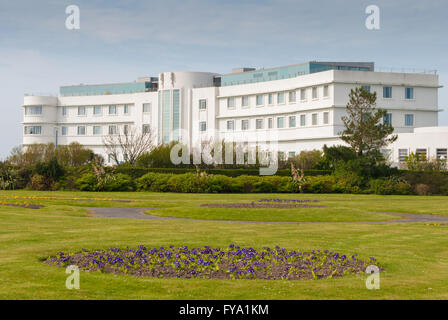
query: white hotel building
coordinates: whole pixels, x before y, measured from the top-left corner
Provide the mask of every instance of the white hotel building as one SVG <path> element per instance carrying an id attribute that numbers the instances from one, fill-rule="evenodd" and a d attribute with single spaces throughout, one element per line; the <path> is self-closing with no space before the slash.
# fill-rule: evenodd
<path id="1" fill-rule="evenodd" d="M 430 157 L 446 157 L 448 146 L 448 127 L 438 127 L 438 91 L 440 87 L 437 73 L 402 73 L 374 71 L 374 64 L 369 62 L 311 62 L 302 64 L 259 70 L 248 68 L 234 69 L 232 73 L 223 75 L 203 72 L 164 72 L 157 77 L 139 78 L 136 82 L 95 85 L 81 85 L 61 87 L 59 96 L 47 96 L 25 95 L 24 100 L 24 128 L 23 145 L 51 142 L 62 145 L 76 141 L 108 160 L 103 143 L 103 135 L 116 134 L 132 126 L 141 130 L 151 130 L 157 143 L 180 141 L 192 147 L 209 138 L 217 140 L 237 134 L 247 137 L 255 133 L 275 131 L 278 139 L 278 148 L 286 158 L 305 150 L 320 149 L 325 145 L 344 144 L 337 136 L 344 128 L 340 117 L 344 115 L 350 89 L 363 86 L 372 92 L 377 92 L 377 106 L 387 110 L 388 114 L 384 121 L 391 121 L 399 139 L 384 150 L 395 164 L 403 160 L 406 155 L 412 152 L 423 153 Z"/>

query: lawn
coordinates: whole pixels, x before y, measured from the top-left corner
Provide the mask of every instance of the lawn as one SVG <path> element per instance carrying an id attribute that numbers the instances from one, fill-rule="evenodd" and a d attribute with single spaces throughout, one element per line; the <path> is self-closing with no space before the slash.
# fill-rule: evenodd
<path id="1" fill-rule="evenodd" d="M 448 197 L 386 196 L 364 195 L 295 195 L 279 194 L 273 195 L 245 194 L 225 195 L 211 194 L 107 193 L 4 191 L 0 193 L 0 202 L 44 204 L 43 209 L 34 209 L 0 206 L 0 299 L 406 299 L 448 299 L 448 225 L 432 226 L 420 223 L 355 224 L 346 222 L 387 220 L 392 218 L 375 212 L 394 212 L 448 215 Z M 80 290 L 65 289 L 66 274 L 64 269 L 44 264 L 40 261 L 60 251 L 78 252 L 82 249 L 95 249 L 144 245 L 148 247 L 176 245 L 225 247 L 231 243 L 258 248 L 279 246 L 299 250 L 328 249 L 347 254 L 359 254 L 360 258 L 376 257 L 387 270 L 381 274 L 381 290 L 367 290 L 365 286 L 366 275 L 352 275 L 334 279 L 301 281 L 174 279 L 153 279 L 110 274 L 81 272 Z M 329 222 L 312 224 L 262 224 L 224 223 L 208 221 L 142 220 L 93 218 L 83 206 L 128 206 L 161 208 L 149 213 L 164 216 L 221 220 L 239 220 Z M 251 202 L 263 198 L 306 199 L 317 200 L 327 208 L 264 209 L 245 209 L 199 208 L 200 203 Z M 127 199 L 131 202 L 110 201 Z M 62 200 L 48 199 L 53 196 Z"/>

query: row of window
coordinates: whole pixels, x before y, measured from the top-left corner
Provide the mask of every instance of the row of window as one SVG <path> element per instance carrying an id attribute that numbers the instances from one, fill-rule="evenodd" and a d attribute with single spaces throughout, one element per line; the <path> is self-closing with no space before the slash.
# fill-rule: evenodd
<path id="1" fill-rule="evenodd" d="M 392 86 L 383 86 L 383 98 L 388 99 L 392 99 L 393 97 L 393 90 Z M 404 98 L 407 100 L 413 100 L 414 98 L 414 88 L 410 87 L 405 87 L 404 90 Z M 362 88 L 363 88 L 369 92 L 370 92 L 370 87 L 369 85 L 362 86 Z"/>
<path id="2" fill-rule="evenodd" d="M 265 129 L 265 122 L 267 119 L 267 129 L 274 129 L 274 119 L 276 120 L 275 124 L 276 124 L 275 128 L 279 129 L 286 128 L 293 128 L 297 127 L 297 118 L 299 118 L 299 123 L 300 127 L 307 126 L 307 118 L 306 114 L 302 114 L 298 117 L 294 115 L 285 117 L 287 116 L 270 117 L 266 119 L 260 118 L 255 119 L 255 129 L 260 130 Z M 250 128 L 250 119 L 243 119 L 239 121 L 241 125 L 240 127 L 242 131 L 249 130 Z M 226 120 L 226 127 L 227 131 L 235 131 L 235 120 Z M 311 125 L 314 126 L 319 125 L 318 113 L 311 113 Z M 322 124 L 329 124 L 329 112 L 322 112 Z M 207 125 L 206 121 L 201 121 L 199 124 L 199 129 L 202 133 L 207 130 Z"/>
<path id="3" fill-rule="evenodd" d="M 414 126 L 414 115 L 412 114 L 405 114 L 404 116 L 404 120 L 405 126 Z M 383 119 L 383 123 L 392 125 L 392 115 L 391 113 L 387 113 L 384 117 Z"/>
<path id="4" fill-rule="evenodd" d="M 117 115 L 119 111 L 118 112 L 119 108 L 122 108 L 122 114 L 127 115 L 130 113 L 130 105 L 127 104 L 123 105 L 119 105 L 121 106 L 113 105 L 105 106 L 101 105 L 91 106 L 93 107 L 82 106 L 78 106 L 77 109 L 77 115 L 79 116 L 83 116 L 87 115 L 88 109 L 92 107 L 92 114 L 95 115 L 102 115 L 104 112 L 104 108 L 106 108 L 108 116 L 109 115 Z M 150 103 L 146 103 L 144 104 L 143 105 L 143 113 L 150 113 L 151 109 L 151 105 Z M 63 106 L 61 109 L 62 115 L 65 116 L 67 115 L 67 108 L 69 107 Z"/>
<path id="5" fill-rule="evenodd" d="M 38 135 L 42 134 L 42 126 L 24 126 L 24 134 L 29 135 Z M 103 130 L 103 126 L 98 125 L 94 125 L 92 128 L 92 135 L 101 135 Z M 76 126 L 76 134 L 81 136 L 87 134 L 87 126 Z M 118 125 L 110 125 L 106 128 L 108 129 L 107 134 L 118 134 Z M 61 135 L 64 136 L 68 135 L 68 127 L 62 125 L 61 130 Z M 146 133 L 150 132 L 150 128 L 149 124 L 143 124 L 142 129 L 143 132 Z M 127 125 L 123 125 L 123 134 L 127 134 L 129 131 L 129 125 L 125 124 Z"/>
<path id="6" fill-rule="evenodd" d="M 26 106 L 25 109 L 25 115 L 42 115 L 42 106 Z"/>
<path id="7" fill-rule="evenodd" d="M 126 104 L 121 106 L 113 105 L 105 106 L 101 105 L 92 106 L 92 115 L 102 115 L 106 106 L 107 109 L 107 113 L 110 115 L 116 115 L 118 112 L 118 108 L 122 106 L 122 113 L 126 115 L 130 113 L 130 105 Z M 25 106 L 25 115 L 42 115 L 42 106 Z M 83 116 L 87 115 L 87 110 L 91 107 L 83 106 L 77 106 L 77 116 Z M 151 103 L 143 103 L 143 113 L 151 113 Z M 61 109 L 62 115 L 65 116 L 67 115 L 67 107 L 63 106 Z"/>
<path id="8" fill-rule="evenodd" d="M 447 159 L 448 153 L 448 149 L 446 148 L 437 148 L 436 151 L 436 157 L 439 159 Z M 407 149 L 400 149 L 398 150 L 399 160 L 401 162 L 405 162 L 406 158 L 409 154 L 409 150 Z M 415 150 L 415 154 L 420 155 L 418 156 L 426 158 L 427 156 L 427 149 L 423 148 L 418 148 Z"/>
<path id="9" fill-rule="evenodd" d="M 275 99 L 277 104 L 282 104 L 286 103 L 286 98 L 288 99 L 288 103 L 297 103 L 297 91 L 294 91 L 271 93 L 266 95 L 262 94 L 255 95 L 255 102 L 256 106 L 263 106 L 267 103 L 269 105 L 273 105 Z M 227 97 L 227 108 L 232 109 L 236 107 L 236 97 Z M 299 89 L 300 101 L 303 102 L 307 101 L 307 96 L 308 88 Z M 312 87 L 311 89 L 312 99 L 315 100 L 319 99 L 319 92 L 318 87 Z M 249 107 L 249 95 L 244 96 L 240 97 L 242 107 Z M 329 95 L 329 86 L 325 85 L 323 88 L 323 97 L 328 99 Z M 199 109 L 206 109 L 206 100 L 199 100 Z"/>

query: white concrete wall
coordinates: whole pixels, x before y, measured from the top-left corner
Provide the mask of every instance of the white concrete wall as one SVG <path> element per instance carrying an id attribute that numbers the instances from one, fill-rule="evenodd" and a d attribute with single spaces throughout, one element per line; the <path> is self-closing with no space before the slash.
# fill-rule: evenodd
<path id="1" fill-rule="evenodd" d="M 396 133 L 400 133 L 399 141 L 389 148 L 394 150 L 408 144 L 410 149 L 422 146 L 424 141 L 411 139 L 421 134 L 413 132 L 415 128 L 437 126 L 438 108 L 437 90 L 439 86 L 437 75 L 391 73 L 332 70 L 287 79 L 223 87 L 213 87 L 213 77 L 217 74 L 200 72 L 165 72 L 159 76 L 159 90 L 180 90 L 181 128 L 184 134 L 183 141 L 193 146 L 199 141 L 211 138 L 217 139 L 238 135 L 247 137 L 272 130 L 276 131 L 280 150 L 286 152 L 319 149 L 324 145 L 342 144 L 337 135 L 343 128 L 341 118 L 344 115 L 350 89 L 364 85 L 370 85 L 372 92 L 377 92 L 377 106 L 385 109 L 392 114 L 392 121 Z M 36 123 L 43 126 L 41 135 L 24 135 L 23 144 L 54 142 L 56 129 L 59 133 L 59 144 L 66 144 L 76 141 L 102 154 L 107 159 L 102 143 L 103 136 L 108 134 L 108 125 L 117 125 L 120 129 L 126 124 L 141 128 L 143 124 L 150 124 L 156 139 L 158 131 L 158 92 L 90 96 L 50 97 L 25 97 L 24 105 L 43 105 L 43 114 L 38 116 L 24 116 L 24 125 Z M 434 132 L 420 133 L 424 135 L 429 149 L 436 147 L 430 143 L 435 143 L 446 133 Z M 404 87 L 414 87 L 414 100 L 404 100 Z M 383 98 L 383 86 L 393 86 L 392 100 Z M 409 127 L 404 125 L 404 114 L 414 114 L 414 125 Z M 235 131 L 228 133 L 227 120 L 235 120 Z M 108 115 L 108 105 L 117 105 L 117 115 Z M 93 136 L 93 125 L 102 125 L 102 134 Z M 249 120 L 249 130 L 245 131 L 240 130 L 243 118 Z M 93 114 L 93 106 L 103 106 L 103 113 L 98 116 Z M 85 136 L 79 136 L 76 129 L 85 124 L 87 131 Z M 86 116 L 78 116 L 78 106 L 87 106 Z M 227 108 L 227 100 L 230 96 L 235 99 L 235 108 Z M 202 120 L 208 124 L 206 132 L 199 132 L 199 124 Z M 296 125 L 293 129 L 289 127 L 289 116 L 296 116 Z M 151 113 L 143 113 L 143 103 L 151 103 Z M 256 129 L 256 119 L 264 119 L 264 129 Z M 199 111 L 199 102 L 202 98 L 207 101 L 207 108 Z M 284 128 L 277 128 L 278 117 L 284 117 Z M 296 92 L 296 101 L 289 101 L 289 94 L 292 90 Z M 262 95 L 264 103 L 260 105 L 256 104 L 256 95 Z M 324 111 L 329 113 L 329 124 L 323 123 Z M 248 106 L 242 106 L 242 96 L 247 96 L 249 100 Z M 279 92 L 284 92 L 284 102 L 280 103 L 277 98 Z M 301 126 L 300 115 L 306 116 L 306 126 Z M 129 115 L 123 114 L 123 108 L 125 104 L 129 105 Z M 317 124 L 312 125 L 312 116 L 316 112 L 318 119 Z M 67 127 L 68 131 L 66 136 L 61 135 L 61 126 Z M 273 129 L 268 129 L 268 118 L 273 118 Z M 318 95 L 315 100 L 312 96 L 312 89 L 317 88 Z M 306 90 L 306 99 L 301 99 L 301 89 Z M 324 86 L 328 86 L 328 96 L 324 97 Z M 62 107 L 67 108 L 67 116 L 62 115 Z M 273 97 L 272 105 L 268 103 L 269 94 Z"/>

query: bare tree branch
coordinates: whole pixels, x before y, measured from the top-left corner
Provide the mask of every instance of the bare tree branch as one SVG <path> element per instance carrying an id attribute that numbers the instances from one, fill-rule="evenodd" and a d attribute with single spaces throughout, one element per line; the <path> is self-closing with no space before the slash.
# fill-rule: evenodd
<path id="1" fill-rule="evenodd" d="M 122 131 L 116 134 L 109 134 L 102 139 L 107 153 L 117 165 L 120 161 L 120 154 L 123 155 L 123 160 L 131 165 L 135 165 L 138 159 L 143 153 L 151 151 L 154 147 L 154 139 L 151 128 L 147 127 L 143 130 L 138 130 L 133 127 L 128 127 Z"/>

